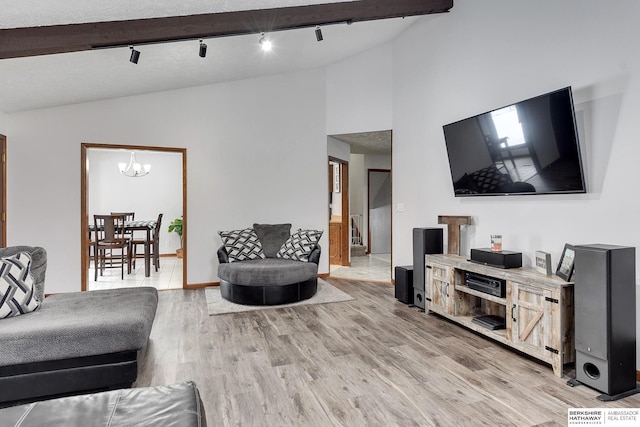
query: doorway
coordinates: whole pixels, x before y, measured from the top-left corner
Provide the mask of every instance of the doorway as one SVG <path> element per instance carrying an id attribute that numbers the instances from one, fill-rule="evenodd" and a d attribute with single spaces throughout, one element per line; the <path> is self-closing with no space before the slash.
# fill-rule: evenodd
<path id="1" fill-rule="evenodd" d="M 330 266 L 350 266 L 350 255 L 349 251 L 350 245 L 349 190 L 349 163 L 333 157 L 329 157 L 329 260 Z"/>
<path id="2" fill-rule="evenodd" d="M 331 135 L 327 138 L 329 155 L 343 160 L 349 169 L 349 193 L 348 198 L 349 214 L 349 254 L 350 262 L 348 267 L 330 264 L 330 276 L 372 281 L 391 282 L 392 276 L 391 258 L 392 248 L 392 211 L 391 207 L 392 157 L 391 143 L 392 130 L 347 134 Z M 371 186 L 375 188 L 374 194 L 369 195 Z M 381 189 L 386 190 L 379 194 Z M 369 171 L 373 172 L 371 177 Z"/>
<path id="3" fill-rule="evenodd" d="M 81 143 L 81 217 L 82 237 L 81 246 L 82 290 L 102 289 L 106 287 L 151 286 L 162 289 L 187 287 L 187 253 L 186 248 L 187 234 L 186 157 L 186 149 L 181 148 Z M 89 273 L 94 266 L 91 259 L 89 227 L 93 222 L 93 214 L 136 211 L 135 221 L 157 220 L 159 212 L 163 214 L 160 230 L 160 243 L 158 247 L 160 256 L 160 267 L 157 272 L 153 261 L 148 274 L 144 259 L 137 260 L 135 269 L 122 280 L 118 269 L 113 269 L 113 278 L 99 276 L 98 281 L 94 281 L 93 273 L 89 278 Z M 151 170 L 147 176 L 126 176 L 119 171 L 119 163 L 129 163 L 132 152 L 137 156 L 136 160 L 143 164 L 151 163 Z M 168 226 L 175 218 L 183 218 L 182 240 L 174 233 L 168 233 Z M 178 259 L 175 252 L 181 245 L 183 249 L 183 257 Z M 144 237 L 145 232 L 141 231 L 139 237 Z"/>

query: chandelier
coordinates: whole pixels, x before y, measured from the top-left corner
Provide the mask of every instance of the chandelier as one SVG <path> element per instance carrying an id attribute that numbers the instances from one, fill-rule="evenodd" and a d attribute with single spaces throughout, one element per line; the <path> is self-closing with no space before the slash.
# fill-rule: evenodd
<path id="1" fill-rule="evenodd" d="M 118 163 L 118 167 L 121 174 L 130 177 L 140 177 L 145 176 L 149 174 L 151 169 L 151 164 L 145 164 L 143 165 L 137 162 L 135 157 L 135 153 L 132 150 L 130 160 L 128 164 L 124 163 Z"/>

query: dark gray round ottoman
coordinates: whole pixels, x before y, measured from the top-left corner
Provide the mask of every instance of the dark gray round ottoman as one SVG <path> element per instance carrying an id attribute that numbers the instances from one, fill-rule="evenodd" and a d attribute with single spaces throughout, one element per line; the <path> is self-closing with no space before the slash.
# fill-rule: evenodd
<path id="1" fill-rule="evenodd" d="M 317 264 L 313 262 L 306 262 L 275 258 L 256 259 L 237 262 L 219 264 L 218 274 L 220 281 L 220 289 L 222 297 L 232 302 L 247 305 L 275 305 L 292 303 L 310 298 L 317 292 Z"/>

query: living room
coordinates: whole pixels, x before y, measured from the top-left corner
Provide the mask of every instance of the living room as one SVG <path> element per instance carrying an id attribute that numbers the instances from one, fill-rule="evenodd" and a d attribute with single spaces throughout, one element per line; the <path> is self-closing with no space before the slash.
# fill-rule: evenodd
<path id="1" fill-rule="evenodd" d="M 458 0 L 450 13 L 419 17 L 409 28 L 390 41 L 325 67 L 216 84 L 135 95 L 116 94 L 115 98 L 39 109 L 0 112 L 0 134 L 7 135 L 7 245 L 31 244 L 48 248 L 47 294 L 81 290 L 80 146 L 82 142 L 177 147 L 187 148 L 187 284 L 193 286 L 217 283 L 216 249 L 221 243 L 216 231 L 249 226 L 255 222 L 270 223 L 291 222 L 295 228 L 327 229 L 327 135 L 393 129 L 393 180 L 392 266 L 411 264 L 413 227 L 437 226 L 438 215 L 472 215 L 473 225 L 462 230 L 461 253 L 468 255 L 471 248 L 487 247 L 492 233 L 503 235 L 503 248 L 523 252 L 523 264 L 531 266 L 535 250 L 547 251 L 556 265 L 565 244 L 600 243 L 637 246 L 639 240 L 631 222 L 640 212 L 633 172 L 640 154 L 636 121 L 640 113 L 640 61 L 638 57 L 640 4 L 633 0 L 609 2 L 575 0 L 530 2 Z M 587 194 L 474 198 L 454 198 L 442 129 L 442 125 L 566 86 L 572 86 L 587 188 Z M 157 73 L 143 57 L 132 73 Z M 318 264 L 321 276 L 330 272 L 326 250 Z M 168 361 L 174 370 L 182 370 L 179 359 Z M 326 231 L 320 244 L 328 248 Z M 252 318 L 243 320 L 251 330 Z M 13 90 L 3 85 L 2 93 Z M 52 91 L 59 82 L 51 81 Z"/>

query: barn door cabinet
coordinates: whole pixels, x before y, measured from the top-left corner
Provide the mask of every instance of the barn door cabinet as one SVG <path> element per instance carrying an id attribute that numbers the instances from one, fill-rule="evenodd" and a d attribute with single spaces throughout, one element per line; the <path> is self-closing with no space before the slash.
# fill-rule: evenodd
<path id="1" fill-rule="evenodd" d="M 427 278 L 425 285 L 425 302 L 433 307 L 437 307 L 438 311 L 445 312 L 448 314 L 453 314 L 453 305 L 451 304 L 454 287 L 453 276 L 453 269 L 445 265 L 433 263 L 425 270 L 425 278 Z"/>
<path id="2" fill-rule="evenodd" d="M 564 364 L 575 361 L 575 355 L 573 335 L 573 283 L 565 281 L 555 276 L 546 276 L 532 269 L 501 269 L 471 262 L 460 256 L 439 254 L 425 256 L 425 276 L 426 310 L 443 316 L 466 327 L 551 365 L 556 376 L 562 376 Z M 477 273 L 506 281 L 506 297 L 498 297 L 470 288 L 465 284 L 464 275 L 466 271 Z M 473 318 L 487 314 L 496 315 L 505 319 L 505 329 L 491 330 L 472 322 Z"/>

